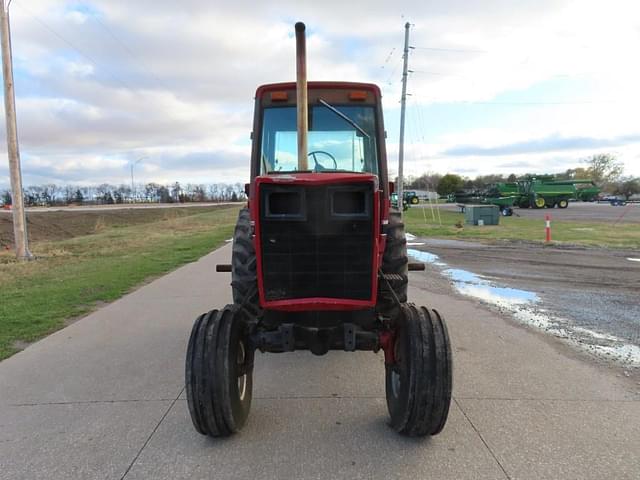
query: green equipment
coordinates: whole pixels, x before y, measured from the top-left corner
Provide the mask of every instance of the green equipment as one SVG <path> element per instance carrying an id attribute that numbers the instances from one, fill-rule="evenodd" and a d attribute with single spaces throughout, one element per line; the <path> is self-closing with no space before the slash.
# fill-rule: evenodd
<path id="1" fill-rule="evenodd" d="M 495 188 L 500 197 L 506 197 L 517 196 L 515 204 L 522 208 L 551 208 L 555 207 L 562 208 L 567 208 L 570 200 L 592 201 L 600 193 L 600 189 L 596 186 L 592 180 L 581 179 L 561 180 L 555 180 L 554 175 L 527 175 L 516 182 L 498 183 Z"/>
<path id="2" fill-rule="evenodd" d="M 413 205 L 419 204 L 419 198 L 416 192 L 414 191 L 404 191 L 403 194 L 405 201 L 406 201 Z"/>

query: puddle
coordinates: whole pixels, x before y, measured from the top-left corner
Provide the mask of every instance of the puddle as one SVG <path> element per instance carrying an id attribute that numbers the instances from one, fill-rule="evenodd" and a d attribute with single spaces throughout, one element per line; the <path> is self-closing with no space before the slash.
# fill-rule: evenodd
<path id="1" fill-rule="evenodd" d="M 489 303 L 493 303 L 502 307 L 507 307 L 521 304 L 534 303 L 539 300 L 538 296 L 533 292 L 513 288 L 509 287 L 499 286 L 485 279 L 481 276 L 465 270 L 460 269 L 448 268 L 441 272 L 452 280 L 455 287 L 460 293 L 480 299 Z"/>
<path id="2" fill-rule="evenodd" d="M 439 258 L 439 256 L 435 254 L 428 252 L 412 249 L 408 249 L 407 252 L 410 256 L 417 260 L 422 262 L 435 264 Z"/>
<path id="3" fill-rule="evenodd" d="M 462 293 L 491 303 L 495 303 L 502 306 L 511 305 L 534 303 L 539 300 L 535 293 L 506 287 L 499 287 L 487 285 L 478 285 L 461 283 L 453 284 Z"/>
<path id="4" fill-rule="evenodd" d="M 470 271 L 450 267 L 435 254 L 415 249 L 408 249 L 408 255 L 419 261 L 436 266 L 444 276 L 448 277 L 455 289 L 461 294 L 475 298 L 513 316 L 516 320 L 562 339 L 576 348 L 584 350 L 599 357 L 616 361 L 630 367 L 640 367 L 640 347 L 630 344 L 615 336 L 591 330 L 575 325 L 569 320 L 552 316 L 542 307 L 540 297 L 534 292 L 513 288 L 498 284 Z M 627 258 L 631 261 L 640 261 L 640 259 Z"/>
<path id="5" fill-rule="evenodd" d="M 472 272 L 455 268 L 443 268 L 442 273 L 451 279 L 455 288 L 461 293 L 492 303 L 504 306 L 534 302 L 538 302 L 538 297 L 535 293 L 508 287 L 499 286 Z M 440 261 L 438 256 L 429 252 L 422 251 L 414 249 L 408 249 L 408 254 L 416 260 L 442 267 L 447 267 L 446 263 Z"/>
<path id="6" fill-rule="evenodd" d="M 447 265 L 439 260 L 439 256 L 432 253 L 414 249 L 408 249 L 407 251 L 408 255 L 421 262 L 428 263 L 438 266 L 445 266 Z"/>
<path id="7" fill-rule="evenodd" d="M 410 246 L 421 246 L 425 245 L 425 242 L 414 242 L 412 241 L 416 239 L 416 236 L 410 233 L 405 233 L 405 236 L 407 240 L 407 245 Z"/>

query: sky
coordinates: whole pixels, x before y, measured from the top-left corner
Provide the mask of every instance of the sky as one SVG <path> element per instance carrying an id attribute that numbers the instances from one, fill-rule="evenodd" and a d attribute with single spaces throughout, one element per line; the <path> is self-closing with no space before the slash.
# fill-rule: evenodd
<path id="1" fill-rule="evenodd" d="M 134 170 L 136 182 L 183 183 L 248 182 L 253 99 L 258 84 L 295 80 L 294 22 L 306 22 L 309 80 L 371 81 L 382 87 L 390 173 L 397 172 L 404 23 L 410 22 L 405 174 L 416 176 L 426 172 L 453 173 L 471 177 L 492 173 L 554 173 L 581 166 L 584 158 L 597 153 L 613 153 L 624 163 L 626 175 L 640 176 L 640 63 L 637 59 L 640 42 L 640 3 L 633 1 L 497 0 L 325 1 L 296 1 L 97 0 L 91 1 L 13 0 L 10 9 L 18 124 L 24 185 L 130 183 L 130 164 L 141 158 Z M 0 188 L 9 186 L 7 150 L 0 152 Z M 5 146 L 4 115 L 0 135 Z"/>

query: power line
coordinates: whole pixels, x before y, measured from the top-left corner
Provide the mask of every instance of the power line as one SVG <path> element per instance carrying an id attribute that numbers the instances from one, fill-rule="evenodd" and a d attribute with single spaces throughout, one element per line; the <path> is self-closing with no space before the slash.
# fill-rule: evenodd
<path id="1" fill-rule="evenodd" d="M 111 29 L 95 15 L 90 17 L 103 28 L 112 38 L 116 42 L 120 45 L 122 49 L 128 53 L 130 57 L 134 59 L 142 68 L 146 73 L 153 77 L 156 82 L 160 85 L 167 90 L 172 90 L 156 75 L 151 71 L 140 57 L 132 51 L 126 43 L 119 39 Z"/>
<path id="2" fill-rule="evenodd" d="M 415 99 L 411 99 L 410 106 L 408 110 L 410 118 L 408 123 L 409 123 L 413 138 L 412 147 L 412 156 L 414 162 L 418 162 L 422 154 L 422 150 L 423 146 L 421 143 L 421 135 L 422 129 L 417 116 L 417 112 Z"/>
<path id="3" fill-rule="evenodd" d="M 579 73 L 566 73 L 549 75 L 547 78 L 564 78 L 585 77 L 597 75 L 600 75 L 611 72 L 581 72 Z M 418 70 L 409 70 L 409 73 L 413 73 L 436 76 L 441 76 L 461 78 L 471 80 L 475 79 L 471 77 L 448 73 L 430 71 Z M 524 71 L 524 68 L 520 69 Z"/>
<path id="4" fill-rule="evenodd" d="M 444 103 L 462 105 L 485 105 L 508 106 L 538 106 L 569 105 L 589 105 L 612 104 L 627 104 L 635 101 L 599 100 L 587 100 L 583 101 L 512 101 L 514 102 L 506 101 L 450 101 Z M 419 98 L 428 98 L 424 96 L 416 96 Z"/>
<path id="5" fill-rule="evenodd" d="M 476 101 L 470 102 L 460 102 L 467 104 L 490 105 L 586 105 L 609 104 L 617 104 L 622 102 L 608 100 L 599 100 L 595 101 L 527 101 L 505 102 L 480 102 Z"/>
<path id="6" fill-rule="evenodd" d="M 430 75 L 437 76 L 448 76 L 453 77 L 458 76 L 452 74 L 437 72 L 428 71 L 414 70 L 409 70 L 409 73 L 414 73 Z"/>
<path id="7" fill-rule="evenodd" d="M 384 62 L 383 61 L 383 66 L 380 68 L 385 68 L 385 66 L 389 61 L 394 53 L 396 49 L 397 48 L 393 47 L 387 56 Z"/>
<path id="8" fill-rule="evenodd" d="M 442 52 L 465 53 L 489 53 L 485 50 L 473 49 L 462 49 L 444 48 L 428 47 L 412 46 L 408 48 L 419 50 L 434 51 Z"/>
<path id="9" fill-rule="evenodd" d="M 386 84 L 390 85 L 397 82 L 391 82 L 391 80 L 396 73 L 396 72 L 398 68 L 402 62 L 403 58 L 399 57 L 393 69 L 385 82 Z"/>
<path id="10" fill-rule="evenodd" d="M 423 113 L 422 106 L 423 105 L 418 102 L 417 102 L 415 98 L 412 98 L 412 99 L 414 106 L 417 110 L 419 125 L 420 125 L 421 137 L 423 143 L 427 143 L 425 138 L 424 133 L 426 129 L 426 123 L 425 116 Z"/>
<path id="11" fill-rule="evenodd" d="M 64 37 L 21 3 L 18 3 L 19 8 L 23 9 L 30 16 L 35 20 L 43 27 L 60 40 L 86 60 L 97 68 L 102 68 L 107 74 L 110 77 L 126 89 L 133 92 L 135 90 L 125 82 L 115 75 L 111 73 L 108 69 L 100 66 L 99 62 L 81 50 L 69 40 Z"/>

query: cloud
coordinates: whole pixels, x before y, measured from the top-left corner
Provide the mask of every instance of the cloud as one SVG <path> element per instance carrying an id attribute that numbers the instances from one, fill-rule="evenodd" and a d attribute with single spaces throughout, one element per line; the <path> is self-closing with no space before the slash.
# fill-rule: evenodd
<path id="1" fill-rule="evenodd" d="M 496 167 L 502 169 L 528 169 L 535 168 L 537 164 L 533 161 L 527 160 L 522 160 L 520 161 L 513 161 L 501 163 L 497 164 Z"/>
<path id="2" fill-rule="evenodd" d="M 444 155 L 455 156 L 497 156 L 570 150 L 600 149 L 610 147 L 616 147 L 631 144 L 640 144 L 640 134 L 634 134 L 611 138 L 571 137 L 563 137 L 556 135 L 544 138 L 528 140 L 514 143 L 487 147 L 474 145 L 462 145 L 451 148 L 443 152 Z"/>
<path id="3" fill-rule="evenodd" d="M 286 0 L 277 3 L 238 0 L 231 2 L 140 0 L 133 2 L 33 0 L 12 3 L 12 26 L 19 128 L 26 182 L 67 181 L 95 183 L 126 180 L 128 162 L 142 156 L 149 157 L 137 167 L 145 181 L 175 180 L 187 182 L 204 178 L 246 181 L 254 91 L 258 84 L 295 79 L 293 23 L 302 18 L 308 27 L 308 68 L 311 80 L 340 79 L 377 82 L 383 89 L 391 168 L 395 168 L 397 145 L 401 55 L 405 21 L 412 23 L 409 86 L 410 104 L 425 116 L 408 118 L 408 133 L 419 124 L 426 135 L 409 135 L 407 149 L 408 172 L 471 170 L 483 173 L 515 161 L 544 161 L 540 168 L 555 168 L 557 162 L 573 163 L 589 149 L 615 148 L 630 169 L 637 168 L 640 150 L 629 129 L 636 125 L 640 64 L 633 61 L 640 38 L 640 17 L 636 3 L 613 0 L 604 7 L 599 1 L 524 0 L 516 7 L 503 0 L 454 0 L 446 2 L 407 0 L 400 2 L 327 0 L 321 3 Z M 571 102 L 587 96 L 594 104 L 516 108 L 490 104 L 533 94 L 524 101 L 554 100 Z M 5 156 L 0 157 L 0 186 L 8 184 Z M 442 106 L 442 113 L 428 115 L 432 106 Z M 566 79 L 564 88 L 553 83 L 559 78 Z"/>

